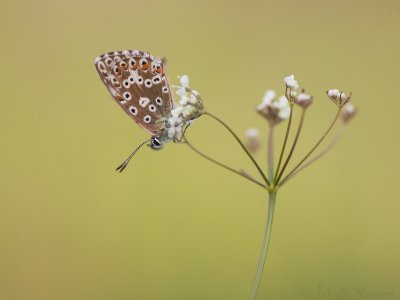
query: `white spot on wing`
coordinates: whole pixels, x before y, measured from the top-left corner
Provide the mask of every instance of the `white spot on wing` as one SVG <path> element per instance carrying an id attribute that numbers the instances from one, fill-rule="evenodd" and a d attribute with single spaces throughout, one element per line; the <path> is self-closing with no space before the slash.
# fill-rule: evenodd
<path id="1" fill-rule="evenodd" d="M 139 103 L 141 107 L 145 107 L 150 103 L 150 99 L 146 97 L 140 97 L 139 102 Z"/>
<path id="2" fill-rule="evenodd" d="M 150 123 L 151 120 L 151 116 L 150 115 L 146 115 L 143 119 L 144 122 L 146 123 Z"/>

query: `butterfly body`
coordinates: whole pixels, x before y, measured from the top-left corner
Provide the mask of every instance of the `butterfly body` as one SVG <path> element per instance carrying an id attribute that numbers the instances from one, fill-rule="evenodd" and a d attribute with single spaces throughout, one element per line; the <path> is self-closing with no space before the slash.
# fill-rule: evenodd
<path id="1" fill-rule="evenodd" d="M 100 78 L 114 99 L 129 116 L 141 127 L 152 135 L 149 146 L 153 149 L 160 149 L 164 143 L 176 139 L 175 135 L 168 134 L 168 130 L 171 126 L 170 122 L 171 112 L 174 107 L 173 101 L 165 71 L 165 60 L 154 56 L 147 52 L 135 50 L 126 50 L 122 51 L 116 51 L 103 54 L 95 59 L 95 67 Z"/>

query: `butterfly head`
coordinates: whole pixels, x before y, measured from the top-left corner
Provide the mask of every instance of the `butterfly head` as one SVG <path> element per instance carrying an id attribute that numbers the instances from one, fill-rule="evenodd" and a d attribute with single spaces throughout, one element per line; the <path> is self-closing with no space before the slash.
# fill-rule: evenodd
<path id="1" fill-rule="evenodd" d="M 153 136 L 150 141 L 150 145 L 148 146 L 154 150 L 159 150 L 163 147 L 163 143 L 161 139 L 155 136 Z"/>

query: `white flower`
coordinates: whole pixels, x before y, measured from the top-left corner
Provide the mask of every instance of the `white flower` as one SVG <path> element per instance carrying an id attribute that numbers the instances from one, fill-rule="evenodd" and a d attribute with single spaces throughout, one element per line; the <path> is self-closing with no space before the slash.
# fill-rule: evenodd
<path id="1" fill-rule="evenodd" d="M 168 137 L 172 139 L 175 135 L 175 127 L 170 127 L 168 130 Z"/>
<path id="2" fill-rule="evenodd" d="M 181 86 L 186 88 L 187 87 L 188 89 L 189 85 L 189 77 L 186 75 L 181 75 L 183 76 L 178 76 L 178 77 L 180 80 Z"/>
<path id="3" fill-rule="evenodd" d="M 344 107 L 344 111 L 347 113 L 354 113 L 355 109 L 353 105 L 351 104 L 349 104 Z"/>
<path id="4" fill-rule="evenodd" d="M 246 139 L 246 146 L 250 151 L 254 153 L 259 149 L 260 145 L 260 141 L 259 130 L 256 128 L 250 128 L 246 131 L 245 135 Z"/>
<path id="5" fill-rule="evenodd" d="M 258 138 L 259 136 L 259 130 L 256 128 L 250 128 L 246 130 L 245 136 L 248 138 Z"/>
<path id="6" fill-rule="evenodd" d="M 182 113 L 183 118 L 190 118 L 192 116 L 196 115 L 198 111 L 198 110 L 195 106 L 191 105 L 187 105 L 184 109 Z"/>
<path id="7" fill-rule="evenodd" d="M 267 107 L 267 106 L 271 106 L 273 98 L 274 100 L 276 96 L 276 94 L 274 90 L 268 90 L 266 91 L 261 104 L 256 108 L 259 110 L 261 110 Z"/>
<path id="8" fill-rule="evenodd" d="M 340 93 L 338 89 L 329 89 L 327 93 L 329 97 L 334 98 L 334 99 L 340 97 Z"/>
<path id="9" fill-rule="evenodd" d="M 331 100 L 340 107 L 342 107 L 347 103 L 349 102 L 351 98 L 351 92 L 349 96 L 347 96 L 344 92 L 337 90 L 339 89 L 331 89 L 327 91 L 327 94 L 330 99 Z"/>
<path id="10" fill-rule="evenodd" d="M 313 99 L 311 95 L 304 93 L 304 91 L 298 95 L 294 100 L 295 103 L 304 108 L 306 108 L 311 104 Z"/>
<path id="11" fill-rule="evenodd" d="M 171 110 L 171 114 L 173 118 L 178 118 L 181 113 L 182 113 L 184 109 L 182 106 L 179 106 L 175 107 L 175 108 Z"/>
<path id="12" fill-rule="evenodd" d="M 341 116 L 342 121 L 346 124 L 353 119 L 357 112 L 357 110 L 353 105 L 349 103 L 344 106 L 342 111 Z"/>
<path id="13" fill-rule="evenodd" d="M 267 90 L 264 96 L 262 103 L 257 107 L 257 111 L 265 118 L 269 121 L 271 125 L 275 125 L 283 120 L 288 118 L 290 113 L 290 106 L 288 101 L 286 97 L 282 96 L 275 100 L 276 95 L 273 90 Z"/>
<path id="14" fill-rule="evenodd" d="M 273 106 L 277 108 L 278 110 L 278 114 L 279 118 L 284 119 L 288 119 L 290 114 L 290 106 L 288 101 L 286 97 L 285 96 L 281 96 L 278 100 L 273 103 Z"/>
<path id="15" fill-rule="evenodd" d="M 286 86 L 293 90 L 297 90 L 299 87 L 298 82 L 294 79 L 294 75 L 289 75 L 291 76 L 288 76 L 284 78 L 284 83 L 285 81 Z"/>

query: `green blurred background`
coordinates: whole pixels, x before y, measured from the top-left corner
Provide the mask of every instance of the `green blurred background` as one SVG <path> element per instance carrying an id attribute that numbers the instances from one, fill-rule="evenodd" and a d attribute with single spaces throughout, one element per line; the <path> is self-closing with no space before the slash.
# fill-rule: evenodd
<path id="1" fill-rule="evenodd" d="M 334 151 L 287 185 L 279 194 L 272 239 L 259 299 L 333 299 L 367 299 L 400 299 L 400 262 L 398 177 L 399 171 L 399 51 L 400 1 L 120 1 L 16 1 L 2 3 L 0 21 L 2 65 L 1 69 L 0 244 L 0 299 L 147 299 L 248 299 L 259 254 L 267 206 L 265 191 L 207 162 L 183 145 L 168 144 L 161 152 L 141 151 L 122 175 L 113 170 L 147 134 L 134 124 L 113 101 L 96 74 L 93 63 L 95 56 L 112 50 L 140 49 L 168 59 L 168 74 L 171 82 L 177 83 L 176 75 L 189 74 L 193 88 L 200 92 L 208 110 L 220 116 L 241 135 L 249 127 L 260 127 L 263 136 L 267 135 L 266 123 L 253 112 L 267 88 L 283 91 L 282 77 L 294 73 L 301 86 L 314 95 L 315 102 L 308 114 L 295 161 L 314 143 L 334 116 L 335 108 L 323 92 L 330 87 L 353 92 L 353 102 L 360 112 Z M 188 135 L 196 146 L 229 164 L 256 174 L 252 166 L 229 135 L 212 120 L 202 117 L 190 128 Z M 284 126 L 279 127 L 277 143 L 281 143 Z M 265 148 L 257 157 L 265 166 Z"/>

